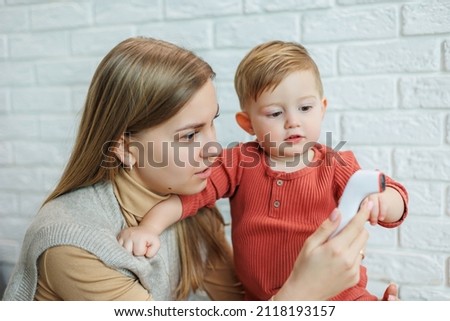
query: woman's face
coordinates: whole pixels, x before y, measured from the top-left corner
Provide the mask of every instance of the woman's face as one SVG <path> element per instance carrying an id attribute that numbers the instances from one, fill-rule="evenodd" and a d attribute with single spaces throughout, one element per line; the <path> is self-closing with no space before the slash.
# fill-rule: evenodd
<path id="1" fill-rule="evenodd" d="M 210 165 L 220 151 L 215 135 L 214 120 L 218 112 L 218 105 L 213 81 L 209 80 L 175 116 L 155 127 L 143 131 L 133 136 L 130 141 L 130 152 L 134 157 L 135 162 L 129 174 L 149 190 L 161 195 L 172 193 L 177 194 L 191 194 L 198 193 L 206 187 L 206 183 L 211 171 Z"/>

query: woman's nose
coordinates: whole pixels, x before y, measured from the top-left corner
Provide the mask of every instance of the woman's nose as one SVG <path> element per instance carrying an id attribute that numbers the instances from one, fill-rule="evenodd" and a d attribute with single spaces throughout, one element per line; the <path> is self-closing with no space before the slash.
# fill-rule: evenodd
<path id="1" fill-rule="evenodd" d="M 200 153 L 202 158 L 214 158 L 218 156 L 219 156 L 222 151 L 222 147 L 216 140 L 216 136 L 214 127 L 212 127 L 204 136 L 204 138 L 201 144 L 201 149 Z"/>

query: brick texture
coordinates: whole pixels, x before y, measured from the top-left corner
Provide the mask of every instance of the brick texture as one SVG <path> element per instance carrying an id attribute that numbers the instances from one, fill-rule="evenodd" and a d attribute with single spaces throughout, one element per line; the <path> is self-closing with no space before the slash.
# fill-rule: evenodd
<path id="1" fill-rule="evenodd" d="M 450 0 L 232 0 L 215 1 L 199 0 L 68 1 L 24 0 L 0 0 L 0 296 L 16 261 L 25 230 L 44 198 L 58 179 L 70 153 L 90 79 L 101 58 L 117 43 L 127 37 L 141 35 L 165 39 L 193 50 L 211 64 L 217 74 L 216 83 L 221 114 L 216 124 L 219 143 L 226 146 L 233 142 L 252 139 L 235 124 L 234 114 L 239 108 L 233 85 L 234 72 L 240 60 L 251 47 L 261 42 L 272 39 L 299 41 L 309 50 L 319 66 L 328 103 L 320 141 L 335 147 L 345 142 L 343 149 L 353 149 L 362 167 L 380 169 L 403 183 L 410 192 L 409 217 L 400 228 L 390 230 L 368 226 L 370 236 L 365 263 L 369 274 L 369 289 L 379 296 L 389 279 L 399 284 L 401 298 L 407 300 L 450 300 L 450 118 Z M 218 203 L 228 222 L 229 210 L 226 199 Z"/>

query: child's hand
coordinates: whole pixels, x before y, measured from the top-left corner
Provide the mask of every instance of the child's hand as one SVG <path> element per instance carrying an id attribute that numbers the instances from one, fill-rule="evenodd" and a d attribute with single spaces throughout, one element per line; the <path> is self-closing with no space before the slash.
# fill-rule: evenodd
<path id="1" fill-rule="evenodd" d="M 134 255 L 139 256 L 153 257 L 158 251 L 160 247 L 160 243 L 158 235 L 141 226 L 137 226 L 135 227 L 127 228 L 123 230 L 119 233 L 118 238 L 119 244 Z"/>
<path id="2" fill-rule="evenodd" d="M 368 201 L 372 201 L 373 202 L 373 206 L 370 212 L 370 214 L 369 221 L 371 225 L 376 225 L 379 221 L 383 221 L 386 217 L 387 210 L 388 204 L 385 197 L 385 192 L 381 192 L 383 193 L 377 193 L 369 195 L 368 197 L 364 199 L 361 206 L 368 202 Z"/>

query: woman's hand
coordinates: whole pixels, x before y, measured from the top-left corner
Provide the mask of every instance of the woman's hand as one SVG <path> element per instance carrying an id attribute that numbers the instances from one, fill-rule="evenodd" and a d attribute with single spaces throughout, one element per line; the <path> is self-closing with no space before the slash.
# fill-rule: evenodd
<path id="1" fill-rule="evenodd" d="M 357 284 L 360 277 L 360 266 L 362 258 L 361 252 L 365 247 L 368 237 L 368 233 L 363 226 L 369 218 L 370 212 L 373 206 L 373 202 L 367 202 L 343 230 L 328 241 L 329 237 L 338 226 L 341 219 L 338 209 L 334 210 L 328 219 L 324 221 L 321 225 L 306 241 L 294 265 L 291 275 L 273 299 L 278 300 L 326 300 Z"/>

